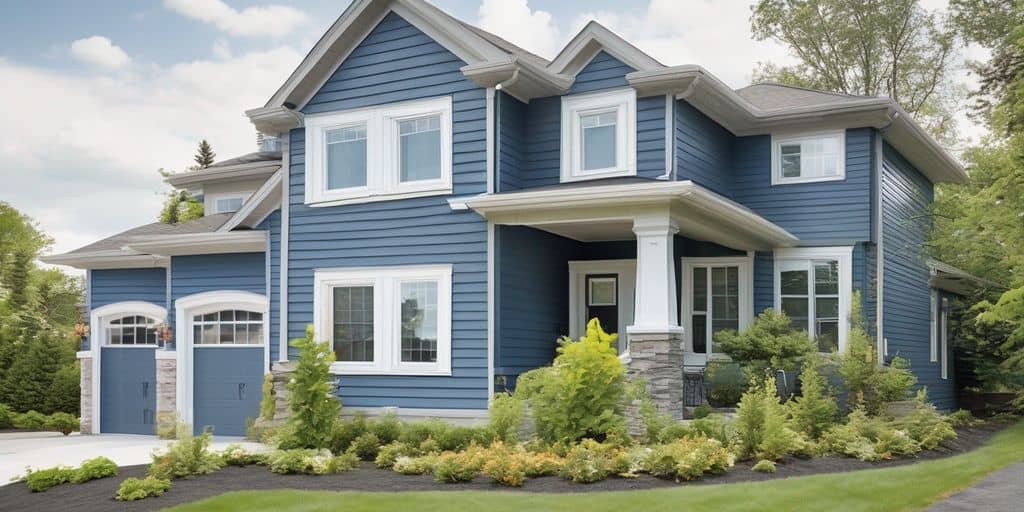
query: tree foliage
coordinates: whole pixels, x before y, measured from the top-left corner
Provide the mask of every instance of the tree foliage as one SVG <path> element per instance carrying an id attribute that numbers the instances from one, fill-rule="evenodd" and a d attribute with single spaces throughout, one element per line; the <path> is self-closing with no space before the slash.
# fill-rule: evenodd
<path id="1" fill-rule="evenodd" d="M 215 162 L 216 153 L 213 151 L 212 147 L 206 139 L 204 139 L 199 142 L 196 154 L 195 153 L 194 160 L 199 169 L 207 168 Z"/>
<path id="2" fill-rule="evenodd" d="M 166 224 L 176 224 L 193 220 L 203 217 L 204 213 L 204 208 L 203 203 L 194 198 L 187 190 L 175 190 L 168 193 L 159 217 L 159 221 Z"/>
<path id="3" fill-rule="evenodd" d="M 751 28 L 757 40 L 773 40 L 788 47 L 799 63 L 790 67 L 763 62 L 755 72 L 755 81 L 771 81 L 854 95 L 888 96 L 897 102 L 939 139 L 951 140 L 955 128 L 953 115 L 960 92 L 949 80 L 950 62 L 955 52 L 957 40 L 955 30 L 944 18 L 921 7 L 918 0 L 760 0 L 752 7 Z"/>
<path id="4" fill-rule="evenodd" d="M 289 423 L 294 433 L 293 445 L 296 447 L 321 449 L 327 447 L 331 440 L 332 427 L 340 413 L 341 403 L 334 394 L 330 366 L 335 359 L 335 354 L 328 343 L 315 341 L 312 326 L 308 326 L 305 337 L 291 341 L 291 346 L 299 348 L 299 357 L 293 377 L 288 384 L 290 414 Z"/>

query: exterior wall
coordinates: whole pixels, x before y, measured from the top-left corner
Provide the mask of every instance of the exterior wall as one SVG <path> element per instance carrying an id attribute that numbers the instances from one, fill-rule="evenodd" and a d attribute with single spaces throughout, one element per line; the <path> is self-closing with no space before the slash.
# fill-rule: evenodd
<path id="1" fill-rule="evenodd" d="M 142 268 L 140 269 L 98 269 L 89 271 L 90 310 L 107 305 L 125 301 L 142 301 L 152 303 L 167 308 L 166 269 L 162 268 Z M 84 340 L 81 350 L 90 350 L 90 340 Z M 93 326 L 93 330 L 98 330 L 98 326 Z"/>
<path id="2" fill-rule="evenodd" d="M 846 131 L 846 180 L 840 181 L 779 185 L 771 186 L 771 136 L 763 135 L 737 138 L 735 144 L 733 198 L 772 222 L 791 232 L 804 243 L 848 245 L 853 241 L 871 241 L 871 203 L 872 154 L 871 141 L 874 132 L 870 129 L 852 129 Z"/>
<path id="3" fill-rule="evenodd" d="M 918 377 L 920 385 L 928 388 L 931 400 L 941 409 L 955 406 L 951 380 L 941 380 L 940 375 L 940 362 L 930 363 L 930 323 L 931 319 L 929 278 L 930 274 L 923 249 L 930 227 L 928 208 L 933 199 L 933 185 L 915 168 L 887 144 L 883 149 L 884 159 L 882 182 L 882 204 L 884 275 L 883 308 L 883 335 L 887 341 L 888 356 L 898 355 L 910 360 L 912 370 Z"/>
<path id="4" fill-rule="evenodd" d="M 254 253 L 220 254 L 187 256 L 176 256 L 171 258 L 171 296 L 174 303 L 180 298 L 198 293 L 221 290 L 232 290 L 245 291 L 263 295 L 266 293 L 266 261 L 264 252 Z M 173 307 L 168 309 L 168 325 L 175 325 L 175 311 Z M 175 333 L 179 337 L 185 333 Z"/>
<path id="5" fill-rule="evenodd" d="M 448 195 L 330 207 L 311 207 L 304 205 L 304 132 L 299 129 L 291 131 L 288 283 L 289 309 L 287 330 L 289 337 L 299 337 L 313 320 L 313 269 L 397 265 L 453 264 L 452 377 L 399 376 L 341 376 L 340 395 L 345 406 L 373 407 L 486 409 L 488 398 L 487 308 L 487 222 L 475 212 L 453 212 L 447 203 Z M 453 180 L 455 197 L 486 192 L 486 92 L 460 74 L 463 61 L 392 12 L 365 38 L 303 110 L 307 113 L 334 111 L 451 94 L 453 101 Z"/>
<path id="6" fill-rule="evenodd" d="M 496 116 L 498 120 L 498 128 L 496 136 L 497 155 L 496 162 L 496 192 L 515 190 L 523 187 L 523 169 L 527 166 L 525 149 L 526 135 L 526 115 L 529 107 L 513 97 L 501 91 L 496 91 Z"/>
<path id="7" fill-rule="evenodd" d="M 733 189 L 733 161 L 736 137 L 684 100 L 678 100 L 675 104 L 674 142 L 675 146 L 676 180 L 690 180 L 720 194 L 731 197 Z"/>
<path id="8" fill-rule="evenodd" d="M 214 201 L 219 195 L 226 194 L 239 194 L 237 193 L 252 194 L 267 180 L 263 178 L 256 179 L 242 180 L 219 183 L 204 184 L 201 192 L 206 214 L 210 214 L 214 212 Z"/>
<path id="9" fill-rule="evenodd" d="M 625 87 L 630 86 L 624 76 L 634 71 L 634 69 L 604 51 L 599 51 L 577 74 L 574 82 L 567 94 L 574 94 L 590 92 L 606 89 Z"/>
<path id="10" fill-rule="evenodd" d="M 277 210 L 269 215 L 260 225 L 258 229 L 268 230 L 269 240 L 269 251 L 267 255 L 269 276 L 269 305 L 270 317 L 268 341 L 270 345 L 270 360 L 273 362 L 278 360 L 280 349 L 279 341 L 280 325 L 280 292 L 281 232 L 281 211 Z"/>

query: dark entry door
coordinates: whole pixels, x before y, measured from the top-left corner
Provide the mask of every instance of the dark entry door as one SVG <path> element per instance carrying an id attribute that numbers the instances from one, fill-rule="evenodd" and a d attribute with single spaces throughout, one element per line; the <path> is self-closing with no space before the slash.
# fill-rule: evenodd
<path id="1" fill-rule="evenodd" d="M 594 318 L 598 318 L 604 330 L 609 333 L 616 333 L 619 329 L 619 315 L 618 292 L 619 282 L 617 274 L 587 274 L 586 279 L 586 323 Z"/>

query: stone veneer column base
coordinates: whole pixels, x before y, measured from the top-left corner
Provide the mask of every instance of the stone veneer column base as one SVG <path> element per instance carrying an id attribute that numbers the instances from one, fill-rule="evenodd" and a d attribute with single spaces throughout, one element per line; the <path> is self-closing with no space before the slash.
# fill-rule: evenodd
<path id="1" fill-rule="evenodd" d="M 258 417 L 254 425 L 258 428 L 274 426 L 284 423 L 290 417 L 290 411 L 288 401 L 289 393 L 287 389 L 287 385 L 295 370 L 297 362 L 293 361 L 288 361 L 284 362 L 272 362 L 271 373 L 273 377 L 272 392 L 275 398 L 275 405 L 274 418 L 268 421 Z"/>
<path id="2" fill-rule="evenodd" d="M 157 432 L 166 431 L 175 427 L 178 420 L 177 405 L 177 352 L 158 349 L 155 353 L 156 361 L 156 422 Z"/>
<path id="3" fill-rule="evenodd" d="M 80 372 L 80 434 L 92 434 L 94 431 L 92 423 L 93 417 L 93 410 L 92 383 L 93 377 L 92 358 L 91 355 L 85 357 L 79 356 Z"/>
<path id="4" fill-rule="evenodd" d="M 629 350 L 630 360 L 627 375 L 633 379 L 642 379 L 646 381 L 648 395 L 659 411 L 669 414 L 675 419 L 682 419 L 684 399 L 683 380 L 683 352 L 680 333 L 630 333 Z M 637 407 L 627 407 L 626 413 L 630 416 L 638 416 Z"/>

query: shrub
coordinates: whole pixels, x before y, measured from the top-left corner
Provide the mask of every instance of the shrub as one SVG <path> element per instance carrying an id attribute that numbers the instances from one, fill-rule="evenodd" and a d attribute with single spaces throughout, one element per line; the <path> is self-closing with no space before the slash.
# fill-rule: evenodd
<path id="1" fill-rule="evenodd" d="M 447 429 L 449 425 L 439 420 L 433 419 L 405 424 L 398 441 L 414 446 L 418 446 L 429 439 L 437 439 L 443 431 Z"/>
<path id="2" fill-rule="evenodd" d="M 225 465 L 235 466 L 262 465 L 267 464 L 267 455 L 263 453 L 254 453 L 247 450 L 241 446 L 236 444 L 230 444 L 221 453 L 221 457 Z"/>
<path id="3" fill-rule="evenodd" d="M 47 418 L 45 428 L 61 433 L 66 436 L 79 429 L 79 418 L 68 413 L 62 412 L 56 412 Z"/>
<path id="4" fill-rule="evenodd" d="M 429 438 L 424 440 L 419 444 L 418 449 L 420 453 L 425 454 L 435 454 L 440 452 L 441 450 L 440 444 L 433 438 Z"/>
<path id="5" fill-rule="evenodd" d="M 667 443 L 688 436 L 692 436 L 694 433 L 694 429 L 683 423 L 674 420 L 673 422 L 661 430 L 661 431 L 657 438 L 652 440 L 661 443 Z M 707 417 L 701 418 L 706 419 Z"/>
<path id="6" fill-rule="evenodd" d="M 713 414 L 708 417 L 694 420 L 690 422 L 689 426 L 693 434 L 715 439 L 726 446 L 730 446 L 734 443 L 736 435 L 733 422 L 727 421 L 721 414 Z"/>
<path id="7" fill-rule="evenodd" d="M 74 474 L 74 470 L 68 467 L 61 466 L 57 467 L 49 468 L 29 472 L 26 477 L 26 486 L 33 492 L 41 492 L 58 485 L 71 481 Z"/>
<path id="8" fill-rule="evenodd" d="M 838 406 L 828 389 L 825 378 L 819 371 L 821 362 L 819 357 L 808 357 L 800 375 L 801 395 L 788 402 L 787 409 L 796 430 L 814 439 L 818 438 L 826 430 L 835 424 L 838 411 Z"/>
<path id="9" fill-rule="evenodd" d="M 303 474 L 320 475 L 333 474 L 354 469 L 358 463 L 358 458 L 352 453 L 347 453 L 336 456 L 332 456 L 328 450 L 300 449 L 291 449 L 289 450 L 278 450 L 269 455 L 267 460 L 270 471 L 279 474 Z"/>
<path id="10" fill-rule="evenodd" d="M 736 423 L 739 440 L 739 454 L 744 457 L 754 456 L 764 459 L 779 460 L 796 445 L 796 434 L 786 426 L 786 416 L 784 408 L 779 401 L 774 377 L 769 375 L 759 382 L 754 382 L 751 388 L 743 396 L 738 406 Z"/>
<path id="11" fill-rule="evenodd" d="M 340 402 L 334 394 L 330 366 L 335 359 L 335 354 L 328 343 L 318 342 L 314 339 L 312 326 L 307 326 L 305 338 L 293 340 L 291 345 L 299 349 L 299 358 L 293 376 L 288 384 L 290 415 L 289 422 L 294 428 L 294 444 L 299 447 L 320 449 L 328 447 L 332 440 L 332 428 L 339 414 L 341 406 Z"/>
<path id="12" fill-rule="evenodd" d="M 817 351 L 816 345 L 804 332 L 794 329 L 788 317 L 783 312 L 776 312 L 772 309 L 765 309 L 744 332 L 728 330 L 717 332 L 714 337 L 715 348 L 743 366 L 750 377 L 756 378 L 768 369 L 792 371 L 800 365 L 806 356 Z"/>
<path id="13" fill-rule="evenodd" d="M 941 442 L 950 439 L 955 439 L 957 435 L 950 421 L 941 415 L 932 404 L 927 401 L 926 389 L 922 389 L 917 393 L 915 410 L 895 422 L 898 427 L 904 429 L 911 438 L 920 444 L 922 448 L 930 450 L 937 448 Z"/>
<path id="14" fill-rule="evenodd" d="M 701 437 L 692 438 L 686 437 L 670 443 L 652 446 L 645 463 L 645 468 L 651 475 L 662 478 L 673 478 L 677 481 L 696 479 L 707 473 L 721 473 L 733 464 L 731 456 L 728 451 L 718 440 Z"/>
<path id="15" fill-rule="evenodd" d="M 118 468 L 116 464 L 108 458 L 100 456 L 95 458 L 84 461 L 73 473 L 70 479 L 71 482 L 77 484 L 92 480 L 114 476 L 118 475 Z"/>
<path id="16" fill-rule="evenodd" d="M 416 455 L 418 450 L 404 443 L 396 441 L 380 448 L 375 459 L 375 463 L 378 468 L 385 469 L 392 468 L 399 457 Z"/>
<path id="17" fill-rule="evenodd" d="M 386 413 L 369 423 L 368 428 L 378 439 L 381 445 L 385 445 L 398 440 L 402 432 L 403 425 L 395 413 Z"/>
<path id="18" fill-rule="evenodd" d="M 493 481 L 501 485 L 516 487 L 522 486 L 526 477 L 526 470 L 524 462 L 520 457 L 512 456 L 502 456 L 493 458 L 486 463 L 483 468 L 483 472 Z"/>
<path id="19" fill-rule="evenodd" d="M 9 428 L 13 426 L 13 414 L 10 408 L 4 404 L 0 403 L 0 429 L 4 429 Z"/>
<path id="20" fill-rule="evenodd" d="M 752 467 L 753 471 L 767 473 L 776 473 L 776 463 L 771 460 L 764 459 L 759 461 Z"/>
<path id="21" fill-rule="evenodd" d="M 823 434 L 822 442 L 829 451 L 866 461 L 874 461 L 890 459 L 894 456 L 910 456 L 920 451 L 920 443 L 903 430 L 895 429 L 883 419 L 870 416 L 860 407 L 849 414 L 847 424 L 834 426 Z"/>
<path id="22" fill-rule="evenodd" d="M 413 475 L 421 475 L 432 472 L 435 464 L 439 456 L 436 454 L 430 454 L 419 457 L 405 456 L 398 457 L 393 465 L 392 469 L 400 474 Z"/>
<path id="23" fill-rule="evenodd" d="M 351 444 L 348 451 L 356 455 L 360 460 L 373 461 L 376 457 L 381 446 L 381 442 L 377 435 L 372 432 L 366 432 L 355 439 Z"/>
<path id="24" fill-rule="evenodd" d="M 459 451 L 467 449 L 473 444 L 489 445 L 493 440 L 493 435 L 487 427 L 472 427 L 451 425 L 441 422 L 444 426 L 438 433 L 437 441 L 441 450 L 450 451 Z"/>
<path id="25" fill-rule="evenodd" d="M 172 480 L 210 473 L 220 469 L 223 465 L 223 461 L 220 456 L 209 451 L 212 434 L 208 431 L 199 436 L 194 436 L 190 426 L 183 424 L 179 424 L 177 430 L 177 440 L 169 444 L 165 452 L 155 451 L 152 456 L 153 461 L 149 468 L 149 475 L 164 480 Z"/>
<path id="26" fill-rule="evenodd" d="M 613 471 L 613 460 L 617 454 L 614 449 L 591 439 L 585 439 L 570 449 L 564 459 L 559 472 L 560 476 L 575 483 L 590 483 L 606 479 Z"/>
<path id="27" fill-rule="evenodd" d="M 274 376 L 270 373 L 265 373 L 261 389 L 262 393 L 259 416 L 261 419 L 269 421 L 274 419 L 276 408 L 276 396 L 273 389 Z"/>
<path id="28" fill-rule="evenodd" d="M 496 438 L 504 442 L 515 442 L 518 438 L 518 431 L 522 423 L 524 411 L 524 405 L 521 400 L 514 396 L 506 393 L 501 393 L 494 397 L 489 407 L 489 428 Z"/>
<path id="29" fill-rule="evenodd" d="M 623 428 L 624 420 L 618 410 L 624 394 L 623 382 L 625 370 L 614 345 L 618 335 L 604 333 L 597 318 L 588 323 L 586 335 L 577 341 L 562 338 L 553 366 L 534 370 L 520 375 L 517 384 L 516 395 L 530 401 L 538 436 L 550 442 L 572 442 L 586 437 L 602 439 L 614 430 Z"/>
<path id="30" fill-rule="evenodd" d="M 159 496 L 171 488 L 171 481 L 150 476 L 143 479 L 133 478 L 127 478 L 121 484 L 114 498 L 121 501 L 133 501 L 142 499 L 153 496 Z"/>
<path id="31" fill-rule="evenodd" d="M 354 441 L 359 437 L 368 432 L 368 423 L 365 414 L 359 413 L 349 420 L 338 418 L 333 422 L 331 429 L 330 439 L 327 447 L 334 453 L 342 453 L 348 450 Z"/>
<path id="32" fill-rule="evenodd" d="M 848 333 L 846 353 L 841 357 L 838 370 L 848 390 L 848 403 L 851 409 L 862 406 L 869 415 L 877 415 L 881 413 L 886 402 L 906 399 L 910 390 L 918 381 L 909 368 L 909 361 L 898 356 L 893 358 L 889 366 L 879 366 L 874 341 L 867 333 L 860 312 L 859 294 L 855 294 L 853 302 L 854 306 L 851 316 L 851 326 Z"/>
<path id="33" fill-rule="evenodd" d="M 433 465 L 432 470 L 436 481 L 450 483 L 471 481 L 480 473 L 486 460 L 470 450 L 461 452 L 444 452 L 437 457 Z"/>
<path id="34" fill-rule="evenodd" d="M 42 430 L 46 425 L 47 417 L 41 413 L 31 410 L 24 413 L 14 415 L 13 424 L 15 428 L 31 430 Z"/>
<path id="35" fill-rule="evenodd" d="M 694 408 L 693 413 L 694 419 L 701 419 L 707 417 L 714 412 L 713 408 L 707 403 L 703 403 Z"/>
<path id="36" fill-rule="evenodd" d="M 535 453 L 525 452 L 518 455 L 522 462 L 525 473 L 527 477 L 549 476 L 558 474 L 563 464 L 563 459 L 554 454 L 546 452 Z"/>
<path id="37" fill-rule="evenodd" d="M 712 360 L 707 363 L 704 379 L 708 402 L 712 405 L 718 407 L 732 407 L 737 404 L 747 386 L 747 379 L 741 366 L 734 361 Z"/>
<path id="38" fill-rule="evenodd" d="M 983 421 L 974 417 L 970 411 L 964 409 L 960 409 L 946 416 L 947 420 L 952 427 L 957 428 L 965 426 L 975 426 Z"/>

